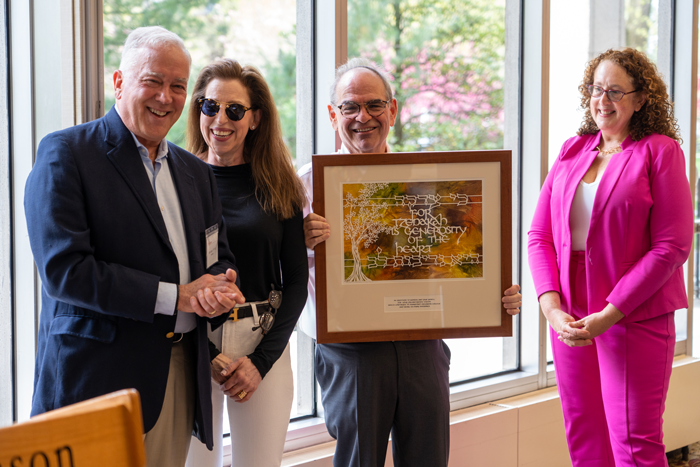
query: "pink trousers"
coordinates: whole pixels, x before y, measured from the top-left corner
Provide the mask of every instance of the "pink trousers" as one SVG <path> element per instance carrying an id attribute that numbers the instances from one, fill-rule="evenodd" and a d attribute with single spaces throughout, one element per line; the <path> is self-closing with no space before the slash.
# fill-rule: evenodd
<path id="1" fill-rule="evenodd" d="M 595 339 L 592 346 L 571 348 L 559 341 L 555 332 L 550 328 L 556 376 L 562 405 L 570 456 L 574 467 L 654 467 L 667 466 L 663 441 L 663 415 L 671 372 L 675 346 L 674 313 L 667 313 L 655 318 L 626 324 L 617 324 Z M 572 314 L 578 319 L 587 315 L 585 260 L 582 254 L 574 253 L 571 260 Z"/>

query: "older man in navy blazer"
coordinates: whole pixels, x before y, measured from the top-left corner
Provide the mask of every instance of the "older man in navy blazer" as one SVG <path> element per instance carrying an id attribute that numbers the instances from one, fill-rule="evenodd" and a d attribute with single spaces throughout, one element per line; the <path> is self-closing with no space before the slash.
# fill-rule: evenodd
<path id="1" fill-rule="evenodd" d="M 141 394 L 148 465 L 184 465 L 192 430 L 212 449 L 210 378 L 206 323 L 245 301 L 236 286 L 235 260 L 228 247 L 214 177 L 207 165 L 189 153 L 165 140 L 166 134 L 179 117 L 185 104 L 191 57 L 178 36 L 160 27 L 138 28 L 127 37 L 120 67 L 114 74 L 116 105 L 104 118 L 45 136 L 39 147 L 36 162 L 26 184 L 25 209 L 32 250 L 42 282 L 42 300 L 32 415 L 124 388 L 136 388 Z"/>

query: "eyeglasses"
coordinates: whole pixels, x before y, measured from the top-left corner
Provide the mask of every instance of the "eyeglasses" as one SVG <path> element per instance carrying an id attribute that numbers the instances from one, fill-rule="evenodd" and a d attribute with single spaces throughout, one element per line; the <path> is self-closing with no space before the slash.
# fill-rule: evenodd
<path id="1" fill-rule="evenodd" d="M 359 114 L 361 106 L 364 106 L 366 111 L 370 116 L 375 117 L 381 116 L 384 112 L 388 103 L 392 101 L 388 100 L 373 100 L 362 104 L 359 104 L 352 101 L 349 101 L 337 106 L 343 116 L 347 118 L 354 118 Z"/>
<path id="2" fill-rule="evenodd" d="M 218 114 L 222 104 L 214 99 L 201 97 L 197 101 L 203 114 L 209 117 L 213 117 Z M 224 104 L 226 116 L 232 121 L 238 121 L 242 119 L 247 111 L 254 109 L 251 107 L 246 107 L 240 104 L 232 103 L 230 104 Z"/>
<path id="3" fill-rule="evenodd" d="M 590 96 L 594 98 L 599 98 L 603 96 L 603 94 L 607 94 L 608 98 L 613 102 L 619 102 L 625 95 L 633 93 L 640 91 L 639 89 L 634 91 L 626 92 L 615 90 L 606 90 L 599 86 L 593 85 L 586 85 Z"/>
<path id="4" fill-rule="evenodd" d="M 277 311 L 282 302 L 282 292 L 274 289 L 274 284 L 271 284 L 273 288 L 269 294 L 268 301 L 272 311 L 265 311 L 260 314 L 258 326 L 253 327 L 252 331 L 260 329 L 263 336 L 270 331 L 274 323 Z"/>

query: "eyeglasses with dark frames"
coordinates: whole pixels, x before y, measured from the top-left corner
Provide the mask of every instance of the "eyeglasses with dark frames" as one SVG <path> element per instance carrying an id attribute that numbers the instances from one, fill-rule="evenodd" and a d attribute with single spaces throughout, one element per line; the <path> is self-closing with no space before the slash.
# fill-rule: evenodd
<path id="1" fill-rule="evenodd" d="M 635 93 L 641 90 L 638 89 L 633 91 L 627 92 L 616 90 L 606 90 L 600 86 L 592 85 L 586 85 L 590 96 L 594 98 L 602 98 L 603 94 L 607 94 L 608 98 L 613 102 L 619 102 L 625 95 Z"/>
<path id="2" fill-rule="evenodd" d="M 203 114 L 209 117 L 213 117 L 218 114 L 222 104 L 214 99 L 202 97 L 197 100 Z M 238 121 L 242 119 L 247 111 L 254 109 L 251 107 L 246 107 L 240 104 L 234 103 L 224 104 L 225 112 L 228 118 L 232 121 Z"/>
<path id="3" fill-rule="evenodd" d="M 364 106 L 367 113 L 373 117 L 378 117 L 382 115 L 386 109 L 387 106 L 392 100 L 383 100 L 377 99 L 362 104 L 351 101 L 344 102 L 343 104 L 336 106 L 344 117 L 351 119 L 356 117 L 360 112 L 361 106 Z"/>

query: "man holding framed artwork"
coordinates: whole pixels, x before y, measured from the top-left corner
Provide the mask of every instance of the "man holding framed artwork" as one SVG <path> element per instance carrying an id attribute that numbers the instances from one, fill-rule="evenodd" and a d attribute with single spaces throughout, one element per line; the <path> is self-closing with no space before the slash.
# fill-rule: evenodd
<path id="1" fill-rule="evenodd" d="M 316 345 L 315 370 L 321 389 L 327 429 L 337 443 L 334 458 L 334 467 L 382 467 L 385 462 L 388 440 L 391 433 L 395 465 L 447 467 L 449 454 L 449 374 L 450 350 L 443 340 L 415 340 L 406 341 L 320 344 Z M 389 152 L 387 137 L 398 112 L 388 74 L 375 64 L 365 59 L 354 58 L 338 68 L 331 91 L 331 103 L 327 106 L 333 130 L 338 131 L 342 144 L 339 152 L 349 154 Z M 309 300 L 300 320 L 300 329 L 312 337 L 316 338 L 315 306 L 315 268 L 313 247 L 331 237 L 330 227 L 326 219 L 312 212 L 312 164 L 307 164 L 298 171 L 307 191 L 304 226 L 310 269 Z M 505 291 L 502 301 L 509 314 L 518 314 L 521 303 L 518 285 L 514 285 Z M 357 305 L 362 307 L 362 299 L 358 298 Z"/>

